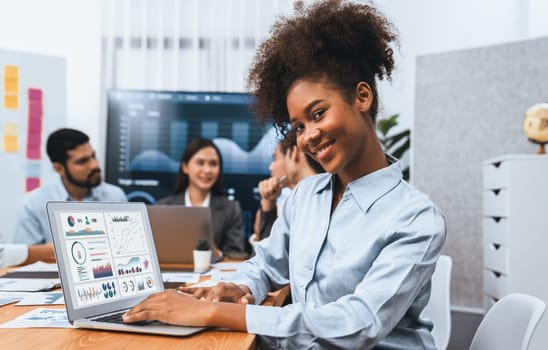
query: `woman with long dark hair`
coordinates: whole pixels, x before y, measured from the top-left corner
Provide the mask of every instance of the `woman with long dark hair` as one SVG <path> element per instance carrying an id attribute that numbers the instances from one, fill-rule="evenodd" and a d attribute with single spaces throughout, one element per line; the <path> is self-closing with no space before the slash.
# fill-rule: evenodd
<path id="1" fill-rule="evenodd" d="M 239 202 L 227 199 L 223 194 L 222 156 L 216 145 L 210 139 L 198 138 L 190 141 L 182 154 L 179 171 L 174 192 L 173 194 L 158 201 L 158 204 L 183 204 L 187 206 L 197 206 L 210 207 L 212 216 L 214 233 L 214 242 L 217 248 L 225 255 L 237 254 L 241 255 L 244 251 L 242 211 Z"/>

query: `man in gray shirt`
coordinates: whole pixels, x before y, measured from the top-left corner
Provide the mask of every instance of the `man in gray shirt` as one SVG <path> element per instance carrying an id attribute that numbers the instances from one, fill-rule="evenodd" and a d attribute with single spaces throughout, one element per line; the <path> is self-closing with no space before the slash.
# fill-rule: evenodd
<path id="1" fill-rule="evenodd" d="M 55 181 L 44 185 L 25 196 L 17 213 L 13 241 L 30 245 L 51 242 L 51 236 L 44 203 L 51 200 L 66 201 L 127 201 L 127 197 L 121 188 L 107 183 L 102 182 L 100 167 L 96 157 L 95 151 L 89 143 L 89 138 L 85 133 L 72 129 L 65 128 L 54 131 L 48 138 L 46 149 L 55 171 L 60 175 Z"/>

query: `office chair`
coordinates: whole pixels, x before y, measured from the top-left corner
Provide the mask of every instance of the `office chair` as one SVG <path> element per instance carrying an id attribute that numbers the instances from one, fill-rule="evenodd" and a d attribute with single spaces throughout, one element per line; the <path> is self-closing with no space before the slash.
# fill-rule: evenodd
<path id="1" fill-rule="evenodd" d="M 435 343 L 438 349 L 443 350 L 447 348 L 449 342 L 451 331 L 450 293 L 450 285 L 452 265 L 452 258 L 446 255 L 440 255 L 434 272 L 432 276 L 431 293 L 430 300 L 422 312 L 421 317 L 432 321 L 434 325 L 432 333 Z"/>
<path id="2" fill-rule="evenodd" d="M 472 340 L 469 350 L 483 350 L 487 349 L 508 350 L 525 350 L 527 349 L 534 330 L 542 316 L 545 309 L 545 303 L 538 298 L 524 294 L 517 293 L 504 296 L 489 309 L 479 326 Z"/>

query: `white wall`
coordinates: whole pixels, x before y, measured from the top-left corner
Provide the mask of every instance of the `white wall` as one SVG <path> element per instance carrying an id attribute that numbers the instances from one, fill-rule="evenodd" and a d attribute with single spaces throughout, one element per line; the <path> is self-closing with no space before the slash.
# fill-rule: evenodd
<path id="1" fill-rule="evenodd" d="M 411 1 L 393 0 L 377 0 L 377 4 L 399 29 L 401 46 L 397 59 L 392 83 L 384 82 L 380 84 L 382 103 L 384 116 L 400 112 L 401 127 L 412 128 L 414 112 L 415 58 L 419 55 L 503 43 L 548 35 L 548 1 L 542 0 L 415 0 Z M 101 50 L 102 0 L 0 0 L 0 48 L 19 50 L 65 57 L 67 64 L 67 125 L 82 129 L 89 134 L 101 160 L 104 152 L 102 133 L 105 123 L 99 119 L 104 117 L 100 110 Z"/>
<path id="2" fill-rule="evenodd" d="M 103 148 L 98 143 L 100 110 L 99 106 L 100 96 L 100 36 L 101 30 L 100 9 L 101 1 L 92 0 L 0 0 L 0 48 L 64 57 L 66 61 L 66 85 L 67 91 L 66 126 L 78 128 L 89 134 L 99 155 L 103 156 Z"/>
<path id="3" fill-rule="evenodd" d="M 414 114 L 415 58 L 420 55 L 505 43 L 543 36 L 548 36 L 548 1 L 544 0 L 421 0 L 406 1 L 396 0 L 377 0 L 381 10 L 388 16 L 398 29 L 400 34 L 400 54 L 396 62 L 397 66 L 393 76 L 393 83 L 382 83 L 380 94 L 386 115 L 400 113 L 401 126 L 412 128 Z"/>

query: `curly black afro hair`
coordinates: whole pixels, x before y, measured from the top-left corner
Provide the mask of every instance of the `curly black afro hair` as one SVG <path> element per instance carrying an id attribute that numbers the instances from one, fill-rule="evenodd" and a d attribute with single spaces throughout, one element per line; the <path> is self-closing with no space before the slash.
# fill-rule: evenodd
<path id="1" fill-rule="evenodd" d="M 301 3 L 296 3 L 294 16 L 280 17 L 272 28 L 272 35 L 258 49 L 247 79 L 248 90 L 256 96 L 256 112 L 263 121 L 272 119 L 280 131 L 285 134 L 287 130 L 288 116 L 286 101 L 288 90 L 295 81 L 303 78 L 325 83 L 341 91 L 344 98 L 350 103 L 353 99 L 357 83 L 364 81 L 369 84 L 374 95 L 373 103 L 369 114 L 374 122 L 378 111 L 378 99 L 375 79 L 389 79 L 394 65 L 392 44 L 397 44 L 396 30 L 373 6 L 362 3 L 353 3 L 342 0 L 326 0 L 315 3 L 308 7 L 303 7 Z"/>

